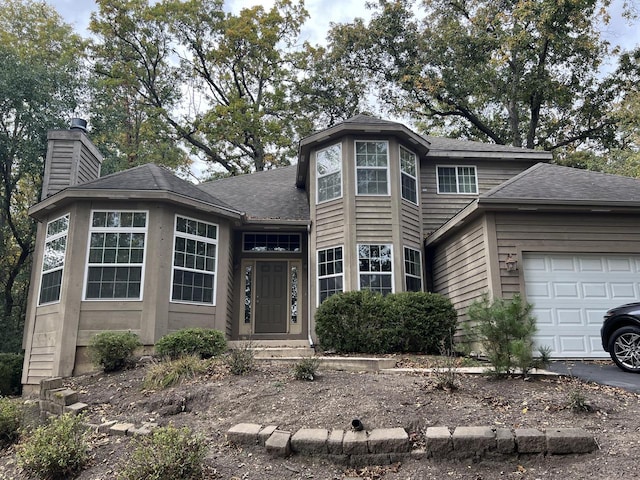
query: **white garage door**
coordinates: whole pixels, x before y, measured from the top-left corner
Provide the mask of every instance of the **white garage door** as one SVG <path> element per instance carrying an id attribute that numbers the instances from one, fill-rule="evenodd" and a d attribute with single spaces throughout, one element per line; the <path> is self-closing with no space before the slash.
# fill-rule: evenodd
<path id="1" fill-rule="evenodd" d="M 640 255 L 558 254 L 529 253 L 523 256 L 523 265 L 527 301 L 533 304 L 538 328 L 536 339 L 537 345 L 548 345 L 552 350 L 552 356 L 558 358 L 599 358 L 609 356 L 602 348 L 600 340 L 600 329 L 604 313 L 610 308 L 640 299 Z"/>

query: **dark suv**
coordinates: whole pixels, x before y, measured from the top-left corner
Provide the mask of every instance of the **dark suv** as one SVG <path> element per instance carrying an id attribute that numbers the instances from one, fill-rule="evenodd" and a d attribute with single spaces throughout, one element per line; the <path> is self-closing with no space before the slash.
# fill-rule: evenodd
<path id="1" fill-rule="evenodd" d="M 640 373 L 640 302 L 623 305 L 612 309 L 606 312 L 601 330 L 601 338 L 603 347 L 609 354 L 618 367 L 625 371 L 635 373 Z"/>

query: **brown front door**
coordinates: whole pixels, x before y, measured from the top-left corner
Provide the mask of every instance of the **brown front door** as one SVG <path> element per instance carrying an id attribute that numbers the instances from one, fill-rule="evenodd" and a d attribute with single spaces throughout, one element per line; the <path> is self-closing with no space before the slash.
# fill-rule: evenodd
<path id="1" fill-rule="evenodd" d="M 287 292 L 288 280 L 287 261 L 259 261 L 255 263 L 257 268 L 256 289 L 255 333 L 286 333 L 288 309 L 288 296 Z"/>

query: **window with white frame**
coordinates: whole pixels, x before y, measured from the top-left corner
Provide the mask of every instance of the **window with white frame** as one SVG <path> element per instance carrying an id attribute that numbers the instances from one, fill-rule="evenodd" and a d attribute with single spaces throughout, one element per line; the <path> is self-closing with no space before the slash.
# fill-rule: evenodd
<path id="1" fill-rule="evenodd" d="M 47 225 L 42 270 L 40 290 L 39 303 L 43 304 L 56 302 L 60 300 L 60 295 L 66 250 L 68 230 L 69 226 L 69 213 L 48 223 Z"/>
<path id="2" fill-rule="evenodd" d="M 386 195 L 389 193 L 388 182 L 388 142 L 384 141 L 355 141 L 357 195 Z"/>
<path id="3" fill-rule="evenodd" d="M 476 194 L 478 191 L 476 170 L 476 166 L 437 166 L 437 175 L 438 193 L 469 194 Z"/>
<path id="4" fill-rule="evenodd" d="M 204 304 L 215 304 L 215 278 L 217 258 L 218 225 L 181 216 L 176 216 L 174 241 L 173 275 L 171 301 Z"/>
<path id="5" fill-rule="evenodd" d="M 416 155 L 403 147 L 400 147 L 401 188 L 402 198 L 416 204 L 418 203 L 417 188 L 417 166 Z"/>
<path id="6" fill-rule="evenodd" d="M 405 282 L 405 287 L 406 291 L 410 291 L 417 292 L 422 291 L 422 279 L 421 256 L 421 252 L 412 248 L 404 247 Z"/>
<path id="7" fill-rule="evenodd" d="M 322 303 L 324 300 L 332 295 L 343 291 L 343 251 L 342 247 L 335 247 L 321 250 L 318 250 L 318 303 Z"/>
<path id="8" fill-rule="evenodd" d="M 393 287 L 392 268 L 393 262 L 391 245 L 387 244 L 358 244 L 358 257 L 359 287 L 361 291 L 367 289 L 384 294 L 393 293 Z"/>
<path id="9" fill-rule="evenodd" d="M 340 144 L 335 144 L 316 153 L 317 198 L 317 203 L 328 201 L 342 196 L 342 153 Z"/>
<path id="10" fill-rule="evenodd" d="M 147 211 L 93 211 L 90 232 L 87 279 L 85 295 L 85 299 L 128 299 L 139 300 L 142 296 L 142 284 L 147 228 Z"/>

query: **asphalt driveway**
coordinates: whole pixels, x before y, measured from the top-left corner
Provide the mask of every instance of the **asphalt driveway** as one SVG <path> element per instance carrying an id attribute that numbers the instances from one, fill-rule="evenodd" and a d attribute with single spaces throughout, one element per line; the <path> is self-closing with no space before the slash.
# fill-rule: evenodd
<path id="1" fill-rule="evenodd" d="M 547 369 L 554 372 L 565 375 L 572 375 L 580 379 L 604 385 L 619 387 L 635 393 L 640 393 L 640 374 L 627 373 L 619 369 L 613 362 L 609 363 L 606 361 L 589 362 L 577 361 L 555 361 L 551 363 Z"/>

